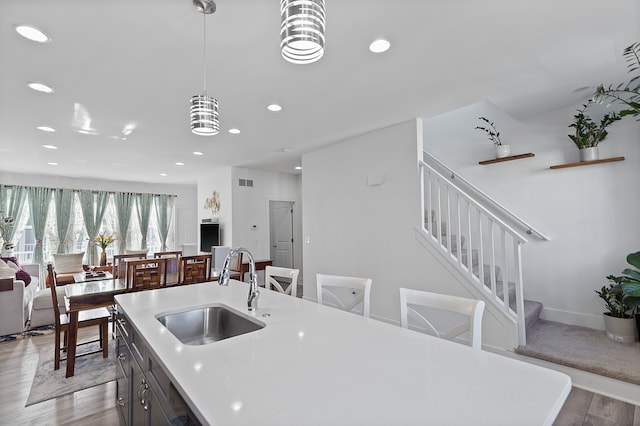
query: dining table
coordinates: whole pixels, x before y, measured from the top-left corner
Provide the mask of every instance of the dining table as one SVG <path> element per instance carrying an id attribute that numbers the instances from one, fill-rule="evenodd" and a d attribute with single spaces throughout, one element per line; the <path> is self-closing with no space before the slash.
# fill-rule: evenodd
<path id="1" fill-rule="evenodd" d="M 65 285 L 65 292 L 66 308 L 69 315 L 69 326 L 67 348 L 66 377 L 72 377 L 74 373 L 78 328 L 78 319 L 80 311 L 103 307 L 114 306 L 114 296 L 131 291 L 127 287 L 126 283 L 124 279 L 105 279 L 69 284 Z"/>

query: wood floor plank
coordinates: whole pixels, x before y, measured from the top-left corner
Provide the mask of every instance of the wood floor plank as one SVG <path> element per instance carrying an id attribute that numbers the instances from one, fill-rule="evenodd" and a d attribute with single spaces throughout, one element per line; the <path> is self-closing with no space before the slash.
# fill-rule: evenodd
<path id="1" fill-rule="evenodd" d="M 25 403 L 30 392 L 31 386 L 41 351 L 53 351 L 53 334 L 44 336 L 28 337 L 22 340 L 0 343 L 0 369 L 2 376 L 0 383 L 0 419 L 10 420 L 11 424 L 24 425 L 67 425 L 92 424 L 109 426 L 119 424 L 118 414 L 115 405 L 115 381 L 96 386 L 26 407 Z M 81 338 L 90 338 L 95 331 L 87 329 L 81 329 L 79 334 Z"/>
<path id="2" fill-rule="evenodd" d="M 624 402 L 601 395 L 595 394 L 587 412 L 588 414 L 613 423 L 619 425 L 626 425 L 631 426 L 633 422 L 635 406 Z"/>
<path id="3" fill-rule="evenodd" d="M 553 426 L 573 426 L 582 425 L 583 423 L 594 394 L 590 392 L 574 387 L 570 393 L 555 421 Z"/>

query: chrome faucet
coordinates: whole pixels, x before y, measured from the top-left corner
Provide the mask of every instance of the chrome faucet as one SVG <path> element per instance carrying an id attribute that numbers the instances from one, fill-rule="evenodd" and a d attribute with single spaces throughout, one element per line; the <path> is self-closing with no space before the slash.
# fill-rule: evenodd
<path id="1" fill-rule="evenodd" d="M 229 274 L 231 259 L 240 253 L 245 253 L 249 260 L 250 287 L 247 302 L 249 312 L 250 311 L 256 311 L 258 306 L 258 300 L 259 294 L 257 282 L 257 277 L 254 258 L 246 248 L 238 247 L 231 250 L 227 256 L 224 262 L 221 274 L 218 281 L 220 286 L 227 286 L 229 282 Z"/>

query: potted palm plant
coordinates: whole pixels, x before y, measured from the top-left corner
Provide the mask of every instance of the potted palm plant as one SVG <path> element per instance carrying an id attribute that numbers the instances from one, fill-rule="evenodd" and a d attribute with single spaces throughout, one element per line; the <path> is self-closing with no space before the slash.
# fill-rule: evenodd
<path id="1" fill-rule="evenodd" d="M 608 85 L 610 86 L 599 85 L 593 98 L 595 102 L 612 102 L 622 106 L 623 108 L 620 112 L 620 117 L 631 116 L 640 117 L 640 75 L 636 75 L 630 79 L 628 83 L 621 83 L 617 85 Z M 624 49 L 623 54 L 629 73 L 640 70 L 640 42 L 636 42 Z"/>
<path id="2" fill-rule="evenodd" d="M 483 121 L 485 124 L 480 126 L 476 126 L 475 129 L 481 130 L 485 132 L 494 145 L 496 149 L 496 154 L 497 158 L 503 158 L 509 156 L 510 152 L 510 145 L 506 145 L 501 142 L 500 137 L 500 133 L 495 127 L 495 123 L 484 117 L 479 117 L 479 120 Z"/>
<path id="3" fill-rule="evenodd" d="M 620 285 L 623 293 L 625 303 L 632 311 L 635 315 L 637 329 L 640 330 L 640 252 L 628 254 L 626 259 L 628 263 L 637 269 L 628 268 L 624 269 L 621 276 L 610 276 L 607 278 Z"/>
<path id="4" fill-rule="evenodd" d="M 599 159 L 598 148 L 598 144 L 604 140 L 608 135 L 606 128 L 622 118 L 617 112 L 608 112 L 597 124 L 586 112 L 590 103 L 583 105 L 582 109 L 579 109 L 576 115 L 574 115 L 574 122 L 569 127 L 575 128 L 575 134 L 568 136 L 575 144 L 578 148 L 580 153 L 580 161 L 591 161 Z"/>

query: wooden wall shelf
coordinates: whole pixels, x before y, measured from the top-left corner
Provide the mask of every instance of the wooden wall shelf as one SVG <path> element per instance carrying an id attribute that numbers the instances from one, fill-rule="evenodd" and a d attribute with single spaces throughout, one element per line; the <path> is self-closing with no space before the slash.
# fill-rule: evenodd
<path id="1" fill-rule="evenodd" d="M 622 161 L 626 158 L 622 157 L 615 157 L 611 158 L 603 159 L 589 161 L 585 161 L 558 165 L 550 166 L 551 169 L 555 169 L 573 167 L 588 165 L 602 163 L 613 162 L 618 161 Z"/>
<path id="2" fill-rule="evenodd" d="M 520 159 L 525 158 L 534 157 L 534 153 L 525 153 L 527 154 L 523 154 L 511 156 L 489 160 L 479 162 L 480 165 L 486 165 L 491 164 L 508 161 Z"/>

